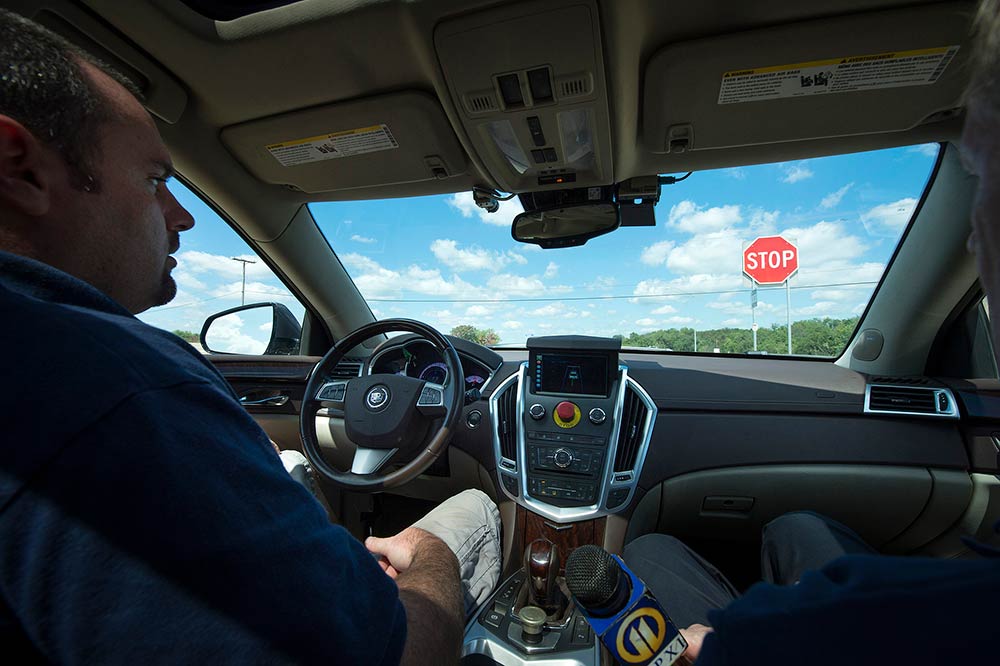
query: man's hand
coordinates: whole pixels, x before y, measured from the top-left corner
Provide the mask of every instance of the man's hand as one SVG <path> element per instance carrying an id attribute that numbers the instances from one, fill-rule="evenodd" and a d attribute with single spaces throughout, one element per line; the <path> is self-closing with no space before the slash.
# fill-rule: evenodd
<path id="1" fill-rule="evenodd" d="M 677 663 L 686 664 L 692 664 L 699 656 L 703 641 L 707 634 L 714 630 L 710 627 L 699 624 L 693 624 L 685 629 L 679 629 L 688 646 L 682 655 L 682 659 Z"/>
<path id="2" fill-rule="evenodd" d="M 396 579 L 400 573 L 409 569 L 413 562 L 415 553 L 429 539 L 438 541 L 437 537 L 419 528 L 411 527 L 391 537 L 386 538 L 368 537 L 365 541 L 366 548 L 372 553 L 380 556 L 379 563 L 382 568 L 391 578 Z"/>
<path id="3" fill-rule="evenodd" d="M 403 659 L 403 664 L 457 663 L 464 621 L 464 609 L 457 557 L 441 539 L 422 529 L 411 527 L 392 537 L 382 538 L 369 537 L 365 542 L 366 549 L 380 557 L 380 566 L 398 585 L 401 599 L 407 614 L 407 636 Z"/>

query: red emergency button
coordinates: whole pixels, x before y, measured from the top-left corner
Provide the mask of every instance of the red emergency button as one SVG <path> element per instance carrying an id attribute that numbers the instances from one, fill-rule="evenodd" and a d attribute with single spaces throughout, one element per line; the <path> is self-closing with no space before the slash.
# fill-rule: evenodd
<path id="1" fill-rule="evenodd" d="M 559 419 L 563 421 L 571 421 L 573 418 L 577 409 L 575 403 L 564 401 L 558 404 L 556 408 L 556 413 Z"/>
<path id="2" fill-rule="evenodd" d="M 567 401 L 563 401 L 558 404 L 555 409 L 553 415 L 553 420 L 558 427 L 565 428 L 573 428 L 580 422 L 581 412 L 578 406 L 571 402 Z"/>

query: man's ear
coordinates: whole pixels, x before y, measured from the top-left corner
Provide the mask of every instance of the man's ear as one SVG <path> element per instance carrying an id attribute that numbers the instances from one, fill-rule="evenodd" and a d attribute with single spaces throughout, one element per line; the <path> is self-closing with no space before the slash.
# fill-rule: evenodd
<path id="1" fill-rule="evenodd" d="M 49 150 L 38 141 L 28 129 L 10 117 L 0 114 L 0 206 L 12 208 L 30 216 L 44 215 L 50 207 L 53 163 Z"/>

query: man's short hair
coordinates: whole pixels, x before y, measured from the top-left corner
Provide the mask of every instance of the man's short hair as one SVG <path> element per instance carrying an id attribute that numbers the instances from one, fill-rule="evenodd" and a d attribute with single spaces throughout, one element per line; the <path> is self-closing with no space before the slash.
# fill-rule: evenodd
<path id="1" fill-rule="evenodd" d="M 141 94 L 135 84 L 118 72 L 51 31 L 13 12 L 0 8 L 0 114 L 7 115 L 22 124 L 40 141 L 57 151 L 69 165 L 76 186 L 90 190 L 96 187 L 92 166 L 97 144 L 96 133 L 101 125 L 116 116 L 113 106 L 95 87 L 81 67 L 81 62 L 88 62 L 106 73 L 141 100 Z"/>
<path id="2" fill-rule="evenodd" d="M 980 96 L 992 106 L 995 112 L 1000 113 L 1000 0 L 982 0 L 974 22 L 974 59 L 969 91 L 973 94 Z"/>

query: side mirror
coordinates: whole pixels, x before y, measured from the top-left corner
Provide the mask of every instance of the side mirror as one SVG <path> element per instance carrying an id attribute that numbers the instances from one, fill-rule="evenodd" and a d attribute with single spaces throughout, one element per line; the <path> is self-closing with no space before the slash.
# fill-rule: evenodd
<path id="1" fill-rule="evenodd" d="M 589 239 L 614 231 L 620 226 L 619 207 L 612 203 L 586 203 L 577 205 L 570 204 L 551 208 L 545 208 L 519 214 L 514 220 L 512 226 L 512 237 L 519 242 L 532 243 L 547 249 L 577 246 L 585 244 Z"/>
<path id="2" fill-rule="evenodd" d="M 301 339 L 301 326 L 287 307 L 279 303 L 258 303 L 234 308 L 217 313 L 206 319 L 200 334 L 200 344 L 206 352 L 224 354 L 272 355 L 290 355 L 298 353 Z"/>

